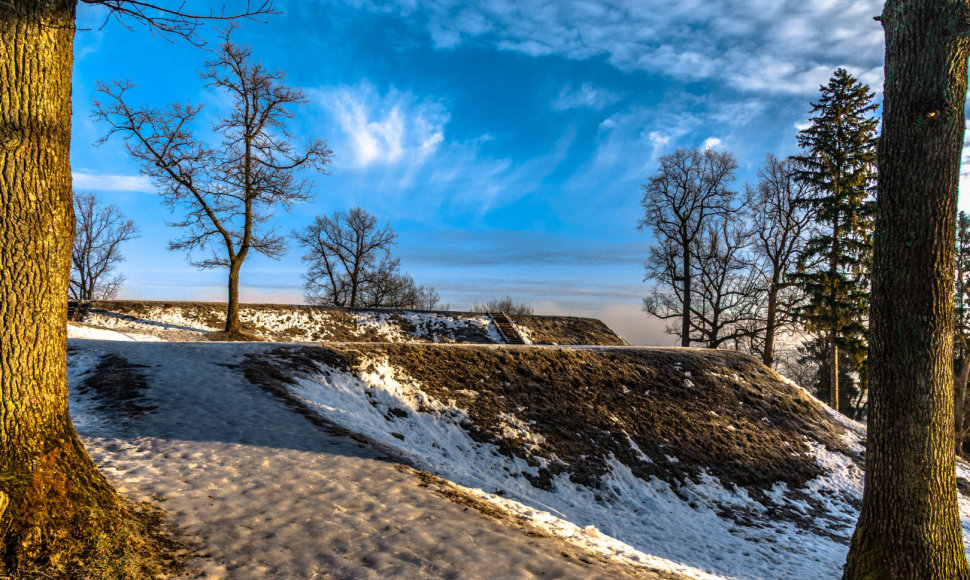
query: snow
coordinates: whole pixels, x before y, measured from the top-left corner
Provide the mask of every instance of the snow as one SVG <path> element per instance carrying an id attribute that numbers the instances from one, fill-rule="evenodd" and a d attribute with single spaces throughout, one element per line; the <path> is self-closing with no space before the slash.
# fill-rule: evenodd
<path id="1" fill-rule="evenodd" d="M 170 523 L 177 527 L 198 557 L 189 560 L 181 576 L 241 580 L 275 578 L 518 578 L 553 577 L 572 579 L 631 577 L 619 564 L 580 561 L 586 554 L 554 538 L 531 536 L 434 493 L 383 452 L 321 429 L 248 381 L 235 366 L 248 353 L 263 352 L 278 345 L 259 343 L 148 343 L 70 338 L 68 363 L 71 415 L 89 453 L 120 492 L 138 501 L 153 501 L 165 509 Z M 141 367 L 149 387 L 144 397 L 159 409 L 134 420 L 104 413 L 88 395 L 79 395 L 77 386 L 106 353 L 116 354 Z"/>
<path id="2" fill-rule="evenodd" d="M 262 343 L 142 343 L 123 333 L 69 324 L 71 414 L 89 452 L 120 491 L 138 500 L 156 499 L 203 557 L 189 561 L 189 573 L 208 578 L 430 577 L 615 577 L 608 571 L 593 572 L 557 555 L 563 548 L 551 539 L 536 539 L 429 492 L 394 464 L 401 461 L 442 476 L 465 492 L 558 539 L 617 563 L 704 579 L 839 578 L 862 494 L 863 473 L 851 458 L 809 440 L 810 453 L 824 472 L 795 494 L 782 483 L 765 492 L 771 503 L 810 515 L 820 505 L 826 516 L 813 520 L 825 533 L 821 535 L 780 518 L 741 488 L 728 488 L 706 473 L 675 491 L 664 480 L 639 478 L 615 458 L 600 490 L 593 490 L 558 474 L 550 492 L 533 487 L 525 476 L 538 473 L 534 463 L 501 454 L 495 445 L 474 441 L 463 427 L 469 415 L 452 401 L 438 401 L 385 360 L 370 360 L 359 374 L 323 367 L 292 384 L 291 393 L 323 418 L 375 441 L 370 447 L 322 430 L 248 382 L 235 366 L 249 353 L 264 353 L 278 345 Z M 136 420 L 107 415 L 75 388 L 106 352 L 118 354 L 142 369 L 149 387 L 145 397 L 159 409 Z M 502 436 L 538 449 L 545 440 L 513 412 L 501 415 Z M 844 439 L 853 454 L 863 451 L 864 426 L 833 414 L 847 429 Z M 959 496 L 965 542 L 970 541 L 970 498 Z M 726 512 L 751 514 L 755 525 L 742 525 L 722 515 Z M 652 461 L 628 436 L 629 446 L 642 461 Z M 956 475 L 970 482 L 970 466 L 959 463 Z M 420 329 L 439 323 L 430 315 L 413 324 Z"/>
<path id="3" fill-rule="evenodd" d="M 104 328 L 68 323 L 67 332 L 69 338 L 104 340 L 139 341 L 161 341 L 162 339 L 153 335 L 137 334 L 135 333 L 129 334 Z"/>
<path id="4" fill-rule="evenodd" d="M 353 335 L 361 339 L 372 333 L 389 343 L 418 342 L 422 339 L 437 342 L 456 342 L 463 333 L 481 333 L 484 339 L 495 344 L 505 343 L 500 333 L 487 315 L 406 311 L 375 311 L 348 311 Z M 180 306 L 176 307 L 151 306 L 136 316 L 97 310 L 90 310 L 84 320 L 90 326 L 126 332 L 130 334 L 162 334 L 184 340 L 200 340 L 206 333 L 222 330 L 201 322 L 213 319 L 211 307 Z M 253 308 L 242 306 L 239 315 L 242 327 L 255 329 L 270 338 L 285 336 L 287 341 L 308 342 L 333 340 L 334 329 L 348 323 L 337 319 L 329 312 L 323 309 L 281 307 L 277 309 Z M 530 336 L 527 329 L 517 326 L 523 337 Z"/>

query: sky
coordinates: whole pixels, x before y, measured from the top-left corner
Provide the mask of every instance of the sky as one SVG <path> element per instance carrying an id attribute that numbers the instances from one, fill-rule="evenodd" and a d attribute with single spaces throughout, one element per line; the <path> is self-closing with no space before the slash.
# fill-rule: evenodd
<path id="1" fill-rule="evenodd" d="M 330 174 L 305 173 L 314 183 L 314 198 L 273 219 L 284 234 L 308 226 L 316 216 L 361 206 L 399 234 L 393 253 L 419 284 L 435 286 L 444 303 L 457 310 L 504 295 L 532 305 L 538 313 L 599 317 L 632 344 L 673 344 L 662 323 L 640 310 L 649 288 L 643 269 L 652 235 L 636 227 L 643 214 L 641 186 L 658 168 L 658 157 L 680 148 L 713 148 L 734 153 L 739 163 L 734 189 L 754 182 L 768 152 L 782 157 L 797 152 L 795 136 L 808 119 L 812 102 L 838 66 L 846 68 L 881 96 L 883 44 L 879 0 L 482 0 L 371 1 L 275 0 L 278 14 L 240 23 L 231 40 L 253 47 L 253 59 L 286 73 L 287 83 L 304 91 L 310 101 L 297 109 L 289 127 L 297 143 L 324 138 L 334 153 Z M 90 116 L 97 81 L 130 79 L 132 104 L 163 106 L 176 102 L 203 105 L 202 121 L 194 130 L 202 138 L 226 107 L 227 99 L 205 87 L 198 74 L 217 46 L 220 26 L 200 30 L 207 47 L 159 37 L 137 23 L 107 20 L 105 9 L 80 4 L 75 48 L 72 161 L 75 192 L 93 192 L 134 220 L 142 235 L 124 245 L 122 298 L 154 300 L 225 300 L 226 271 L 194 269 L 181 253 L 166 249 L 180 232 L 167 224 L 180 218 L 165 205 L 116 136 L 96 147 L 108 128 Z M 279 262 L 253 255 L 243 264 L 240 290 L 243 302 L 303 303 L 301 248 L 293 244 Z M 221 9 L 223 2 L 192 1 L 191 10 Z M 226 1 L 227 12 L 245 3 Z M 964 168 L 970 168 L 970 150 L 965 149 Z"/>

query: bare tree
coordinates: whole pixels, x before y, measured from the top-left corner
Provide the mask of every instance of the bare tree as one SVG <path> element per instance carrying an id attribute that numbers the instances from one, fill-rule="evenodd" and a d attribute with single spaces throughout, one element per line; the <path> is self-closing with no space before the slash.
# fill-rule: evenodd
<path id="1" fill-rule="evenodd" d="M 501 312 L 512 315 L 533 315 L 534 311 L 533 307 L 525 303 L 515 302 L 512 297 L 506 296 L 505 298 L 493 299 L 481 304 L 476 301 L 471 308 L 472 312 L 479 312 L 483 313 L 490 312 Z"/>
<path id="2" fill-rule="evenodd" d="M 726 152 L 719 152 L 709 148 L 704 151 L 680 149 L 660 158 L 660 170 L 642 186 L 643 194 L 642 203 L 645 213 L 639 224 L 639 229 L 650 229 L 656 237 L 647 269 L 649 278 L 672 290 L 673 294 L 668 296 L 671 317 L 679 316 L 681 323 L 679 332 L 682 346 L 689 346 L 691 341 L 691 313 L 695 267 L 692 262 L 692 248 L 711 218 L 727 212 L 734 192 L 727 188 L 733 180 L 737 164 L 733 154 Z"/>
<path id="3" fill-rule="evenodd" d="M 197 119 L 202 107 L 176 103 L 164 110 L 147 107 L 133 108 L 126 103 L 126 94 L 133 86 L 129 83 L 99 84 L 98 89 L 109 101 L 94 101 L 95 117 L 110 125 L 107 137 L 120 132 L 132 157 L 141 162 L 141 172 L 151 178 L 171 209 L 184 208 L 184 220 L 171 224 L 185 229 L 185 236 L 168 244 L 170 249 L 186 251 L 193 266 L 228 269 L 228 301 L 225 331 L 230 336 L 240 335 L 238 298 L 239 272 L 250 251 L 276 259 L 286 252 L 285 239 L 270 228 L 263 227 L 278 209 L 289 210 L 292 205 L 311 197 L 310 179 L 296 179 L 295 171 L 310 166 L 325 173 L 332 154 L 323 141 L 309 142 L 302 153 L 296 152 L 286 129 L 287 121 L 295 117 L 292 108 L 308 101 L 301 91 L 284 85 L 284 74 L 251 62 L 252 49 L 229 42 L 230 28 L 225 31 L 219 53 L 201 74 L 207 86 L 223 92 L 233 101 L 229 114 L 218 119 L 211 129 L 224 138 L 219 147 L 211 148 L 193 136 L 189 128 Z M 209 250 L 208 258 L 192 259 L 193 252 Z"/>
<path id="4" fill-rule="evenodd" d="M 769 153 L 759 174 L 759 182 L 756 188 L 747 187 L 745 208 L 747 217 L 753 226 L 755 235 L 753 249 L 758 260 L 754 263 L 766 287 L 767 298 L 764 306 L 764 327 L 761 351 L 763 364 L 773 366 L 776 333 L 794 323 L 793 308 L 799 297 L 789 277 L 796 269 L 806 244 L 815 225 L 815 212 L 803 201 L 810 195 L 810 184 L 797 178 L 797 166 L 789 159 L 781 160 Z"/>
<path id="5" fill-rule="evenodd" d="M 80 194 L 74 196 L 75 228 L 72 256 L 72 265 L 69 290 L 71 298 L 75 300 L 96 300 L 114 297 L 124 279 L 121 275 L 111 276 L 115 266 L 124 259 L 120 251 L 120 244 L 137 236 L 137 231 L 132 220 L 126 219 L 116 205 L 101 206 L 94 194 Z"/>
<path id="6" fill-rule="evenodd" d="M 753 234 L 742 219 L 722 215 L 710 221 L 692 248 L 694 262 L 697 266 L 696 281 L 694 285 L 690 319 L 693 341 L 704 344 L 709 348 L 718 348 L 727 343 L 739 344 L 745 338 L 750 339 L 755 332 L 760 319 L 759 314 L 762 289 L 748 252 Z"/>
<path id="7" fill-rule="evenodd" d="M 338 211 L 329 216 L 317 216 L 313 224 L 294 234 L 307 251 L 302 259 L 310 264 L 304 277 L 306 298 L 309 303 L 353 307 L 364 306 L 363 301 L 369 277 L 385 276 L 397 269 L 397 263 L 390 259 L 389 248 L 396 243 L 396 235 L 388 224 L 379 229 L 376 217 L 357 206 L 348 212 Z M 376 299 L 382 300 L 383 296 L 378 292 Z"/>
<path id="8" fill-rule="evenodd" d="M 77 0 L 4 0 L 0 2 L 0 108 L 0 165 L 8 169 L 0 175 L 0 281 L 0 413 L 0 539 L 3 545 L 0 575 L 18 577 L 28 574 L 52 577 L 82 577 L 92 572 L 79 554 L 105 563 L 104 576 L 154 576 L 162 571 L 134 566 L 159 545 L 135 524 L 135 518 L 87 455 L 69 419 L 66 377 L 66 314 L 73 224 L 70 163 L 72 66 Z M 147 2 L 88 0 L 87 4 L 103 4 L 113 11 L 138 8 L 128 21 L 145 23 L 164 32 L 163 13 L 177 36 L 180 29 L 191 35 L 202 16 L 183 10 L 167 11 Z M 266 13 L 267 4 L 224 18 Z M 47 564 L 58 561 L 60 567 L 50 575 Z"/>

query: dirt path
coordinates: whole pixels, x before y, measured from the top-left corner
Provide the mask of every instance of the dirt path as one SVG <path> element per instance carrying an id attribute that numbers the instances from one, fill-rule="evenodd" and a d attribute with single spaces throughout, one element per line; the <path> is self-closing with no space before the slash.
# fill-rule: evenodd
<path id="1" fill-rule="evenodd" d="M 117 487 L 133 499 L 158 501 L 200 557 L 190 560 L 182 577 L 247 579 L 406 578 L 669 578 L 609 562 L 558 540 L 495 519 L 441 496 L 449 491 L 400 467 L 376 450 L 319 428 L 246 380 L 233 366 L 247 353 L 273 348 L 274 344 L 146 343 L 71 339 L 72 415 L 90 454 Z M 126 414 L 105 409 L 92 392 L 80 395 L 78 371 L 95 360 L 96 353 L 115 353 L 134 367 L 127 371 L 145 377 L 138 408 L 154 410 Z"/>

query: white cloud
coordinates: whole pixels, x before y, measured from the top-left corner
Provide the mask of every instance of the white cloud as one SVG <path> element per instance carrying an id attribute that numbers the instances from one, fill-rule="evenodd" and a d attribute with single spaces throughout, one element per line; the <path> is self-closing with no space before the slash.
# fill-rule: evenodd
<path id="1" fill-rule="evenodd" d="M 369 210 L 392 219 L 402 216 L 422 220 L 441 211 L 473 212 L 477 218 L 496 208 L 506 206 L 536 190 L 564 161 L 575 136 L 573 129 L 567 129 L 553 145 L 533 158 L 514 161 L 492 143 L 496 138 L 486 133 L 459 141 L 447 137 L 445 128 L 451 116 L 440 100 L 394 89 L 382 93 L 365 83 L 357 86 L 320 89 L 308 91 L 314 101 L 321 104 L 336 133 L 329 136 L 329 144 L 336 153 L 336 167 L 345 170 L 340 172 L 343 205 L 366 204 Z"/>
<path id="2" fill-rule="evenodd" d="M 359 86 L 316 91 L 316 97 L 326 107 L 341 130 L 345 141 L 340 149 L 351 152 L 350 166 L 361 168 L 376 165 L 394 165 L 405 162 L 411 165 L 418 165 L 434 155 L 445 139 L 444 130 L 450 116 L 441 104 L 433 101 L 419 101 L 410 93 L 391 89 L 384 95 L 379 94 L 371 85 L 364 84 Z"/>
<path id="3" fill-rule="evenodd" d="M 606 89 L 595 87 L 588 83 L 583 83 L 578 89 L 570 85 L 564 86 L 552 104 L 552 108 L 559 111 L 577 108 L 588 108 L 596 110 L 600 110 L 614 104 L 620 100 L 622 95 Z"/>
<path id="4" fill-rule="evenodd" d="M 712 136 L 705 139 L 702 145 L 702 149 L 706 150 L 715 148 L 722 143 L 721 139 Z"/>
<path id="5" fill-rule="evenodd" d="M 154 189 L 149 179 L 139 175 L 121 175 L 90 173 L 82 171 L 73 171 L 72 176 L 72 183 L 75 191 L 87 190 L 102 191 L 152 192 Z"/>
<path id="6" fill-rule="evenodd" d="M 872 19 L 881 12 L 882 2 L 878 0 L 682 0 L 617 0 L 606 2 L 527 0 L 486 0 L 470 5 L 462 0 L 430 0 L 417 6 L 412 0 L 399 0 L 396 11 L 406 17 L 423 17 L 434 46 L 449 49 L 463 42 L 473 41 L 533 56 L 559 55 L 574 60 L 602 58 L 622 71 L 642 70 L 687 80 L 717 79 L 738 90 L 768 94 L 810 94 L 839 66 L 846 66 L 876 90 L 881 83 L 882 27 Z M 382 2 L 381 11 L 390 10 Z"/>

